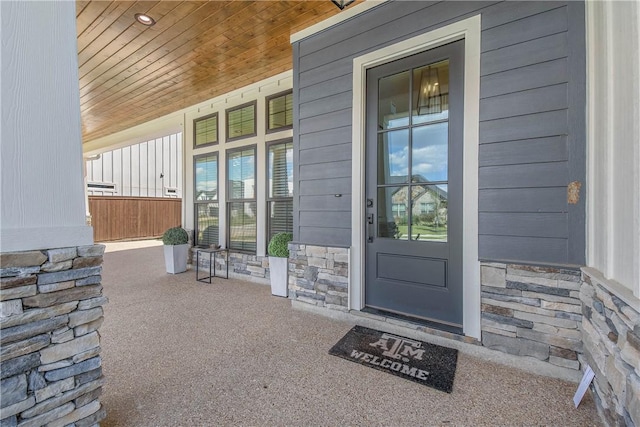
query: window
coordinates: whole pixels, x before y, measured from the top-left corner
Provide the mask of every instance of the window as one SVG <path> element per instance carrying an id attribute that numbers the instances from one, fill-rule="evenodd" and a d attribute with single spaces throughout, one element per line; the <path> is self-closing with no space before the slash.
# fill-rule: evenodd
<path id="1" fill-rule="evenodd" d="M 434 202 L 421 202 L 420 205 L 420 213 L 422 214 L 426 214 L 434 212 L 436 203 Z"/>
<path id="2" fill-rule="evenodd" d="M 256 252 L 256 244 L 257 222 L 256 216 L 255 165 L 255 146 L 251 146 L 229 151 L 227 158 L 227 188 L 228 200 L 227 205 L 228 219 L 227 223 L 228 231 L 228 248 L 243 251 Z"/>
<path id="3" fill-rule="evenodd" d="M 96 191 L 111 193 L 117 193 L 117 187 L 115 183 L 107 182 L 88 182 L 87 185 L 88 191 L 93 192 L 98 192 Z"/>
<path id="4" fill-rule="evenodd" d="M 218 112 L 213 114 L 200 118 L 194 120 L 194 148 L 199 148 L 205 146 L 216 144 L 218 143 Z"/>
<path id="5" fill-rule="evenodd" d="M 227 141 L 248 137 L 256 135 L 256 100 L 254 102 L 227 110 Z"/>
<path id="6" fill-rule="evenodd" d="M 285 142 L 279 142 L 269 145 L 268 150 L 268 174 L 267 178 L 268 186 L 267 198 L 268 216 L 268 231 L 267 238 L 268 242 L 272 236 L 280 232 L 292 232 L 293 228 L 293 144 L 290 140 Z"/>
<path id="7" fill-rule="evenodd" d="M 194 158 L 194 167 L 195 183 L 194 187 L 195 235 L 195 240 L 194 244 L 198 246 L 207 246 L 219 244 L 219 213 L 218 190 L 218 153 L 209 154 L 198 156 Z"/>
<path id="8" fill-rule="evenodd" d="M 393 203 L 392 206 L 393 215 L 396 217 L 402 218 L 406 217 L 406 205 L 403 203 Z"/>
<path id="9" fill-rule="evenodd" d="M 279 131 L 292 128 L 293 118 L 293 98 L 292 91 L 278 94 L 266 98 L 267 110 L 267 124 L 266 128 L 267 132 Z"/>

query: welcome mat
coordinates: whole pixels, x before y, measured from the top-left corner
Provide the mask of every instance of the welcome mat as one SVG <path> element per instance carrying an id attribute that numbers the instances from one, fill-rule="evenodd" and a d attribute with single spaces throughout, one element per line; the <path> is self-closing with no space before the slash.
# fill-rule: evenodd
<path id="1" fill-rule="evenodd" d="M 456 368 L 458 351 L 456 350 L 379 331 L 359 326 L 355 326 L 335 345 L 330 349 L 329 354 L 334 355 L 382 371 L 446 392 L 451 394 Z"/>

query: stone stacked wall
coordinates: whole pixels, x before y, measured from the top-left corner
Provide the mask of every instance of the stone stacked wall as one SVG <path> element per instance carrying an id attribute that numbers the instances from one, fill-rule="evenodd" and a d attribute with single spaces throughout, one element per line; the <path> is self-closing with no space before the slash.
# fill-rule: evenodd
<path id="1" fill-rule="evenodd" d="M 582 340 L 580 326 L 582 315 L 580 296 L 581 279 L 579 270 L 573 270 L 493 263 L 483 263 L 481 267 L 481 306 L 482 344 L 487 347 L 507 353 L 535 358 L 558 366 L 579 370 L 578 354 L 582 351 Z"/>
<path id="2" fill-rule="evenodd" d="M 104 382 L 101 367 L 99 328 L 103 321 L 103 305 L 108 301 L 102 294 L 101 273 L 104 245 L 93 245 L 67 248 L 0 254 L 0 373 L 1 379 L 0 426 L 61 426 L 74 425 L 78 427 L 95 425 L 106 416 L 99 400 Z"/>
<path id="3" fill-rule="evenodd" d="M 296 244 L 290 243 L 289 248 L 290 253 L 289 260 L 289 293 L 291 299 L 331 309 L 346 311 L 348 306 L 349 251 L 345 248 L 336 248 Z"/>
<path id="4" fill-rule="evenodd" d="M 233 277 L 260 283 L 265 284 L 269 284 L 269 257 L 259 257 L 255 255 L 233 252 L 229 252 L 229 277 Z M 223 254 L 217 254 L 215 258 L 216 268 L 217 275 L 224 274 L 226 267 L 225 259 Z M 201 253 L 199 261 L 199 269 L 209 270 L 209 254 Z M 190 252 L 191 254 L 191 263 L 195 264 L 197 257 L 196 253 L 198 248 L 193 247 Z"/>
<path id="5" fill-rule="evenodd" d="M 347 307 L 348 267 L 348 250 L 344 248 L 331 248 L 316 246 L 290 244 L 289 269 L 289 291 L 296 295 L 299 300 L 317 305 L 343 309 Z M 263 257 L 230 251 L 229 256 L 229 276 L 265 284 L 269 284 L 270 275 L 269 268 L 269 257 Z M 218 254 L 215 259 L 217 275 L 224 274 L 225 268 L 224 255 Z M 209 255 L 205 253 L 200 255 L 199 268 L 209 270 Z M 192 263 L 196 262 L 196 254 L 197 248 L 191 248 Z"/>
<path id="6" fill-rule="evenodd" d="M 583 320 L 582 324 L 584 348 L 581 358 L 592 368 L 596 375 L 591 386 L 601 417 L 610 425 L 640 426 L 640 313 L 609 291 L 594 277 L 585 271 L 583 275 L 583 283 L 580 295 L 583 305 Z"/>
<path id="7" fill-rule="evenodd" d="M 229 257 L 230 269 L 230 273 L 236 274 L 242 276 L 249 276 L 255 281 L 268 283 L 269 277 L 269 261 L 268 257 L 259 257 L 254 255 L 230 252 Z"/>

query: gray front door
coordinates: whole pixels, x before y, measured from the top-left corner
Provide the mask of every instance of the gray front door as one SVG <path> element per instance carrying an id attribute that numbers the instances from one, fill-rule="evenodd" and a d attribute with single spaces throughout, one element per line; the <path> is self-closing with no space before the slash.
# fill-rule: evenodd
<path id="1" fill-rule="evenodd" d="M 367 73 L 366 140 L 366 261 L 365 306 L 369 308 L 436 323 L 442 327 L 461 332 L 462 321 L 462 182 L 464 41 L 459 41 L 370 69 Z"/>

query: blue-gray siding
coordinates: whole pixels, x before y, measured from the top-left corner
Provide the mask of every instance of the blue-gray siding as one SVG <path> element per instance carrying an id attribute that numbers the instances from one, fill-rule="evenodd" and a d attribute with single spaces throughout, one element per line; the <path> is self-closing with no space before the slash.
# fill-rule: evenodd
<path id="1" fill-rule="evenodd" d="M 585 182 L 585 61 L 584 4 L 580 2 L 419 2 L 386 3 L 350 20 L 294 44 L 294 138 L 296 167 L 295 186 L 294 238 L 301 243 L 340 246 L 350 246 L 352 71 L 352 58 L 476 14 L 482 13 L 479 175 L 479 253 L 481 259 L 551 264 L 574 265 L 584 264 L 584 186 L 578 204 L 567 204 L 567 185 L 573 181 Z"/>

